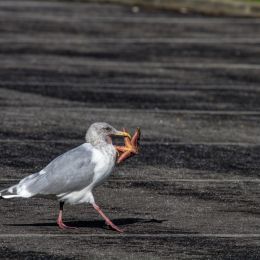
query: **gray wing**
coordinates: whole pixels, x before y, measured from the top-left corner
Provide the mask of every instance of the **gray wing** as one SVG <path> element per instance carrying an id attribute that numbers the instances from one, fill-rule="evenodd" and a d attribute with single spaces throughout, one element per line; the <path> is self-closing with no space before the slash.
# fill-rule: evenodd
<path id="1" fill-rule="evenodd" d="M 87 186 L 92 182 L 94 174 L 94 170 L 95 164 L 91 162 L 92 154 L 92 146 L 89 144 L 84 144 L 73 149 L 63 154 L 55 159 L 49 164 L 41 171 L 37 173 L 31 175 L 20 181 L 18 188 L 20 187 L 30 193 L 34 195 L 39 194 L 56 194 L 56 195 L 68 192 L 80 190 Z"/>

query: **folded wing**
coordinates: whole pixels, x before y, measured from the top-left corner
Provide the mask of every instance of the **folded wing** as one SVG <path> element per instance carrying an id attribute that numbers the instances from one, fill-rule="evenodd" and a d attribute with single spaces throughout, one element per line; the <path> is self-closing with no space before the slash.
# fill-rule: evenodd
<path id="1" fill-rule="evenodd" d="M 12 193 L 15 196 L 27 197 L 31 197 L 35 195 L 57 195 L 74 191 L 78 191 L 84 188 L 90 184 L 93 180 L 95 164 L 92 162 L 93 148 L 91 144 L 84 144 L 69 151 L 58 157 L 49 164 L 41 171 L 37 173 L 31 175 L 23 179 L 16 185 L 6 190 L 9 192 L 9 197 Z"/>

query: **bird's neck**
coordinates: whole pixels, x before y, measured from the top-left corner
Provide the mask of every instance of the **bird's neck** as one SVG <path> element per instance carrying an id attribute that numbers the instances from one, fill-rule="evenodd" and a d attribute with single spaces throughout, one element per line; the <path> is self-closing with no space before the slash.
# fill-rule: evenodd
<path id="1" fill-rule="evenodd" d="M 95 148 L 99 150 L 108 150 L 112 148 L 115 149 L 112 143 L 112 139 L 108 136 L 104 137 L 98 137 L 94 135 L 86 135 L 86 142 L 89 143 Z"/>
<path id="2" fill-rule="evenodd" d="M 105 142 L 103 143 L 99 143 L 95 145 L 92 144 L 94 147 L 95 148 L 102 152 L 104 154 L 105 154 L 110 157 L 116 157 L 116 153 L 117 153 L 115 148 L 113 144 L 111 143 L 112 144 Z"/>

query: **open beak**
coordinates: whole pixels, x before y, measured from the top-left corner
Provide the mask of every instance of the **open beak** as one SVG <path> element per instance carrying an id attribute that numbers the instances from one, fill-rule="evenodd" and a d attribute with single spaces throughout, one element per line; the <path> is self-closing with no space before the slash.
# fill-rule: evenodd
<path id="1" fill-rule="evenodd" d="M 131 136 L 128 132 L 122 131 L 118 131 L 113 135 L 118 136 L 129 137 L 131 140 Z"/>

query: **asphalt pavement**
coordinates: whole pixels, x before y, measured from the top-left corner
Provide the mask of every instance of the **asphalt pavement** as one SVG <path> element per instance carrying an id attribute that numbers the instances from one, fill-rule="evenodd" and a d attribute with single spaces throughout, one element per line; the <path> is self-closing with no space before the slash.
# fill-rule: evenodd
<path id="1" fill-rule="evenodd" d="M 59 230 L 56 225 L 58 206 L 56 201 L 36 198 L 26 199 L 0 200 L 0 259 L 260 259 L 260 209 L 259 205 L 260 165 L 260 18 L 209 17 L 196 14 L 186 15 L 163 11 L 137 9 L 126 6 L 106 4 L 11 0 L 0 3 L 0 189 L 8 187 L 23 177 L 40 170 L 51 160 L 60 154 L 84 142 L 84 135 L 89 125 L 96 121 L 106 121 L 118 128 L 126 127 L 133 132 L 136 127 L 142 127 L 141 154 L 116 167 L 108 181 L 95 190 L 95 200 L 117 225 L 126 231 L 121 235 L 109 229 L 90 205 L 65 206 L 64 217 L 65 223 L 77 226 L 77 230 Z"/>

